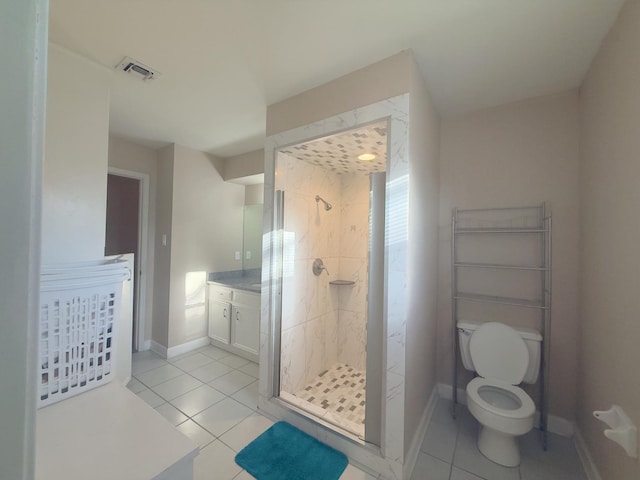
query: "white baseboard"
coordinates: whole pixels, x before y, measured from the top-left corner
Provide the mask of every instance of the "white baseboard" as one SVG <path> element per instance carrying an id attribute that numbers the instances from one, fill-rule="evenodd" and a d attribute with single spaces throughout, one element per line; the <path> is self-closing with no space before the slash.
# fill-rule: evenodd
<path id="1" fill-rule="evenodd" d="M 571 438 L 575 433 L 575 424 L 567 419 L 549 414 L 548 419 L 548 431 L 552 433 Z M 438 384 L 438 392 L 441 398 L 452 400 L 453 398 L 453 390 L 451 385 L 443 384 Z M 467 404 L 466 397 L 466 390 L 458 387 L 457 394 L 459 403 L 465 405 Z M 534 425 L 539 428 L 540 422 L 539 412 L 536 412 L 536 415 L 534 419 Z"/>
<path id="2" fill-rule="evenodd" d="M 172 358 L 177 356 L 205 346 L 210 344 L 210 337 L 202 337 L 202 338 L 194 340 L 172 347 L 168 348 L 166 351 L 166 358 Z"/>
<path id="3" fill-rule="evenodd" d="M 575 423 L 564 418 L 552 415 L 548 415 L 548 423 L 547 427 L 549 432 L 552 433 L 557 434 L 564 437 L 571 438 L 575 435 Z M 539 413 L 540 412 L 536 412 L 536 416 L 534 420 L 536 426 L 540 426 Z"/>
<path id="4" fill-rule="evenodd" d="M 145 341 L 144 341 L 142 350 L 144 351 L 152 349 L 151 348 L 151 340 L 147 340 Z"/>
<path id="5" fill-rule="evenodd" d="M 166 359 L 167 357 L 167 348 L 164 346 L 152 340 L 150 340 L 150 350 Z"/>
<path id="6" fill-rule="evenodd" d="M 588 480 L 602 480 L 602 479 L 588 448 L 579 428 L 574 428 L 574 441 L 578 455 L 586 473 Z"/>
<path id="7" fill-rule="evenodd" d="M 435 409 L 439 395 L 439 385 L 433 388 L 432 393 L 426 406 L 414 435 L 409 449 L 407 452 L 403 465 L 403 478 L 411 478 L 420 450 L 420 447 L 424 438 L 433 413 Z"/>
<path id="8" fill-rule="evenodd" d="M 451 400 L 453 399 L 453 390 L 451 385 L 445 384 L 437 384 L 437 390 L 440 398 Z M 466 399 L 466 389 L 457 388 L 457 397 L 458 403 L 465 405 L 467 404 Z"/>

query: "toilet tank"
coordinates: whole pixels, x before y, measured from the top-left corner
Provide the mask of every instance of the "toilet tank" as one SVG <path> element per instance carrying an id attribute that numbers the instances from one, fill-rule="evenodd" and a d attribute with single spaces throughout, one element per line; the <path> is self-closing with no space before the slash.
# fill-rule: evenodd
<path id="1" fill-rule="evenodd" d="M 541 354 L 541 347 L 542 335 L 536 330 L 531 328 L 521 327 L 511 327 L 518 332 L 523 339 L 527 347 L 529 355 L 529 364 L 522 383 L 534 384 L 537 380 L 540 366 Z M 483 322 L 467 320 L 460 320 L 457 325 L 461 357 L 464 368 L 470 371 L 476 371 L 472 361 L 469 349 L 469 341 L 473 333 Z"/>

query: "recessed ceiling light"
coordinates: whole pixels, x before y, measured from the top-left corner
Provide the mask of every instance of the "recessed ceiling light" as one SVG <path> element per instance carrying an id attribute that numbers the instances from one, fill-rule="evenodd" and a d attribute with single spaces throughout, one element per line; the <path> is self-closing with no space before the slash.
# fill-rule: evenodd
<path id="1" fill-rule="evenodd" d="M 369 153 L 365 153 L 360 155 L 359 154 L 358 159 L 361 161 L 371 161 L 375 159 L 376 157 L 376 155 Z"/>

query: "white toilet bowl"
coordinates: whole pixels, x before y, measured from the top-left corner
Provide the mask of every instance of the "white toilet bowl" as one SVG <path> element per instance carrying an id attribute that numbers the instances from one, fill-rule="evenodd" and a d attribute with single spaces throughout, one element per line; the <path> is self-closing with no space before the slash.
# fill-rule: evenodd
<path id="1" fill-rule="evenodd" d="M 504 382 L 477 377 L 467 385 L 467 403 L 470 413 L 477 419 L 481 426 L 478 441 L 478 449 L 489 459 L 499 464 L 510 467 L 518 466 L 520 462 L 519 449 L 515 438 L 532 430 L 534 420 L 535 406 L 531 398 L 520 388 Z"/>
<path id="2" fill-rule="evenodd" d="M 518 332 L 509 326 L 495 322 L 488 322 L 475 329 L 469 339 L 463 346 L 463 359 L 472 361 L 473 368 L 480 376 L 472 380 L 467 386 L 467 403 L 470 413 L 477 419 L 481 426 L 478 442 L 478 448 L 487 458 L 503 466 L 514 467 L 520 464 L 520 456 L 516 437 L 524 434 L 531 430 L 534 422 L 535 406 L 529 395 L 516 385 L 523 381 L 530 365 L 530 356 L 528 347 Z"/>

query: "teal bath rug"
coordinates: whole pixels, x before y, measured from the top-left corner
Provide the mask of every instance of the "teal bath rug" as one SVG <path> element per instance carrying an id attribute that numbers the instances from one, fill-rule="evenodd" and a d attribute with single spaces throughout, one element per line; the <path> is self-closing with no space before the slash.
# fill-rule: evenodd
<path id="1" fill-rule="evenodd" d="M 338 480 L 348 464 L 348 459 L 344 454 L 324 444 L 289 424 L 281 421 L 272 426 L 238 453 L 235 458 L 235 462 L 258 480 Z"/>

